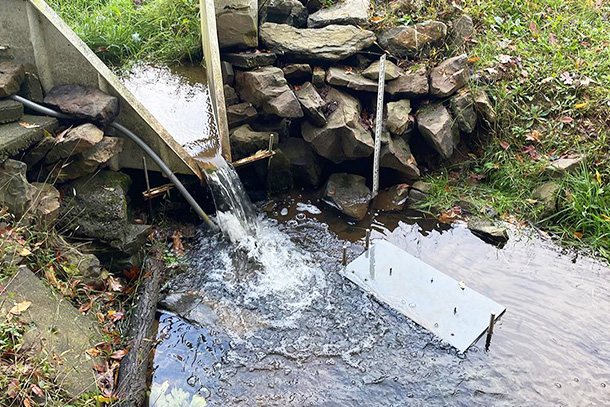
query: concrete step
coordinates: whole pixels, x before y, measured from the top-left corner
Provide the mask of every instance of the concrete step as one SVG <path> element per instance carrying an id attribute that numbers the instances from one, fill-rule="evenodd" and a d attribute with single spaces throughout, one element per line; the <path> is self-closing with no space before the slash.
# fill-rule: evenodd
<path id="1" fill-rule="evenodd" d="M 58 121 L 54 118 L 43 116 L 23 115 L 19 121 L 11 123 L 0 125 L 0 163 L 4 161 L 8 158 L 26 150 L 35 143 L 39 142 L 43 138 L 45 130 L 51 132 L 58 128 Z"/>
<path id="2" fill-rule="evenodd" d="M 0 99 L 0 124 L 10 123 L 20 120 L 24 113 L 24 107 L 21 103 L 8 99 Z"/>

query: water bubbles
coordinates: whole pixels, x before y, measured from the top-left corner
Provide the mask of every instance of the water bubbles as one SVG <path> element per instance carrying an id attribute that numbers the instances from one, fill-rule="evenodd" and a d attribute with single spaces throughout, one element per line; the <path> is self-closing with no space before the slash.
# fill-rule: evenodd
<path id="1" fill-rule="evenodd" d="M 197 376 L 193 375 L 187 379 L 187 384 L 192 387 L 193 387 L 199 382 L 199 378 Z"/>
<path id="2" fill-rule="evenodd" d="M 606 383 L 602 382 L 601 385 L 602 388 L 605 388 L 606 387 Z"/>
<path id="3" fill-rule="evenodd" d="M 288 376 L 289 375 L 290 375 L 292 371 L 293 370 L 289 368 L 285 368 L 284 371 L 284 375 Z"/>
<path id="4" fill-rule="evenodd" d="M 557 388 L 561 388 L 562 386 L 559 382 L 555 382 L 554 384 Z"/>
<path id="5" fill-rule="evenodd" d="M 203 386 L 198 390 L 199 395 L 205 398 L 205 399 L 209 399 L 212 394 L 210 390 L 207 387 Z"/>
<path id="6" fill-rule="evenodd" d="M 280 212 L 281 216 L 287 216 L 289 212 L 287 208 L 282 208 Z"/>
<path id="7" fill-rule="evenodd" d="M 302 221 L 306 220 L 306 215 L 303 213 L 298 213 L 295 217 L 298 221 Z"/>

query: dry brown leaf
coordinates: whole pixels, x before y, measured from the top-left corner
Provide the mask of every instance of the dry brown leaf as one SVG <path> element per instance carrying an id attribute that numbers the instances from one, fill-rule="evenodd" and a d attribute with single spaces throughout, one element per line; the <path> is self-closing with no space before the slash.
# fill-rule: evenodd
<path id="1" fill-rule="evenodd" d="M 110 357 L 112 359 L 116 360 L 120 360 L 127 354 L 127 350 L 123 349 L 122 350 L 118 350 L 113 353 Z"/>
<path id="2" fill-rule="evenodd" d="M 14 306 L 13 306 L 9 312 L 10 314 L 15 315 L 21 315 L 22 312 L 24 312 L 31 306 L 32 302 L 30 301 L 23 301 L 19 303 L 18 303 Z"/>

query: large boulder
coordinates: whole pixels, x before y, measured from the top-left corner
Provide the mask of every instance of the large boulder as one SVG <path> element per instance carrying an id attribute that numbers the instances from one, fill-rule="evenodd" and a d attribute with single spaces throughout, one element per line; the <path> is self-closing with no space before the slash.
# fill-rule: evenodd
<path id="1" fill-rule="evenodd" d="M 54 147 L 48 152 L 45 158 L 45 163 L 50 164 L 69 157 L 75 155 L 82 153 L 92 148 L 103 139 L 104 132 L 96 126 L 90 123 L 86 123 L 68 131 L 65 135 L 61 135 L 56 139 Z"/>
<path id="2" fill-rule="evenodd" d="M 258 132 L 253 130 L 249 125 L 243 125 L 231 131 L 230 136 L 230 141 L 232 153 L 235 155 L 235 158 L 239 159 L 250 156 L 261 150 L 267 150 L 269 146 L 270 137 L 273 133 L 265 131 Z M 277 146 L 278 140 L 277 134 L 274 134 L 274 145 Z"/>
<path id="3" fill-rule="evenodd" d="M 404 134 L 407 130 L 411 122 L 411 105 L 410 100 L 404 99 L 399 101 L 387 103 L 387 109 L 386 128 L 392 133 L 399 136 Z"/>
<path id="4" fill-rule="evenodd" d="M 318 29 L 300 29 L 285 24 L 265 23 L 260 26 L 260 36 L 262 43 L 276 53 L 302 60 L 315 60 L 338 61 L 346 58 L 372 45 L 375 40 L 375 33 L 352 26 L 331 25 Z"/>
<path id="5" fill-rule="evenodd" d="M 316 188 L 321 184 L 322 170 L 322 163 L 311 147 L 304 139 L 292 137 L 289 137 L 280 143 L 280 147 L 289 159 L 291 166 L 290 166 L 293 177 L 310 186 Z"/>
<path id="6" fill-rule="evenodd" d="M 294 92 L 302 106 L 306 118 L 314 125 L 320 127 L 324 126 L 327 121 L 326 117 L 323 111 L 324 106 L 326 104 L 317 91 L 310 82 L 307 82 Z"/>
<path id="7" fill-rule="evenodd" d="M 431 71 L 430 78 L 430 93 L 435 96 L 440 97 L 446 97 L 452 95 L 453 93 L 467 84 L 468 77 L 467 66 L 467 56 L 464 54 L 447 59 Z"/>
<path id="8" fill-rule="evenodd" d="M 359 221 L 366 216 L 371 198 L 371 191 L 366 185 L 366 179 L 358 175 L 343 173 L 337 173 L 330 176 L 324 188 L 324 201 L 337 209 L 346 215 Z"/>
<path id="9" fill-rule="evenodd" d="M 347 87 L 347 88 L 359 91 L 377 92 L 378 86 L 377 82 L 367 78 L 356 72 L 351 67 L 341 66 L 334 66 L 329 68 L 326 74 L 326 80 L 330 85 Z"/>
<path id="10" fill-rule="evenodd" d="M 365 26 L 368 22 L 368 13 L 370 6 L 370 0 L 345 0 L 336 3 L 327 8 L 323 8 L 310 15 L 306 22 L 309 28 L 317 28 L 335 24 L 340 25 L 358 25 Z"/>
<path id="11" fill-rule="evenodd" d="M 455 119 L 460 130 L 468 134 L 473 133 L 476 128 L 477 120 L 477 116 L 474 105 L 474 100 L 471 93 L 468 91 L 464 90 L 459 92 L 450 99 L 450 109 L 452 114 Z"/>
<path id="12" fill-rule="evenodd" d="M 424 137 L 433 148 L 444 158 L 449 158 L 453 153 L 459 134 L 452 118 L 447 109 L 441 104 L 430 104 L 419 109 L 416 114 L 416 118 L 419 130 Z"/>
<path id="13" fill-rule="evenodd" d="M 390 61 L 386 59 L 385 68 L 385 80 L 390 81 L 396 79 L 405 73 L 404 71 L 396 65 Z M 379 79 L 380 63 L 379 61 L 375 61 L 366 68 L 362 73 L 363 76 L 370 79 L 377 80 Z"/>
<path id="14" fill-rule="evenodd" d="M 399 26 L 386 29 L 381 32 L 378 39 L 380 46 L 398 57 L 406 57 L 427 48 L 431 45 L 439 42 L 444 39 L 447 34 L 447 28 L 444 23 L 437 21 L 427 21 L 425 22 L 407 26 Z"/>
<path id="15" fill-rule="evenodd" d="M 258 113 L 251 103 L 247 102 L 237 104 L 227 107 L 227 115 L 228 125 L 230 129 L 252 122 L 258 117 Z"/>
<path id="16" fill-rule="evenodd" d="M 19 91 L 22 83 L 25 79 L 25 69 L 24 65 L 8 61 L 0 63 L 0 98 L 4 98 L 13 95 Z"/>
<path id="17" fill-rule="evenodd" d="M 307 10 L 301 1 L 297 0 L 265 0 L 261 2 L 259 9 L 259 23 L 262 24 L 268 22 L 283 24 L 286 24 L 297 27 L 306 27 L 308 14 Z"/>
<path id="18" fill-rule="evenodd" d="M 420 172 L 414 157 L 411 152 L 410 147 L 406 140 L 401 137 L 390 137 L 388 141 L 382 147 L 380 154 L 380 167 L 385 168 L 390 168 L 396 170 L 409 179 L 416 179 L 420 177 Z"/>
<path id="19" fill-rule="evenodd" d="M 242 49 L 249 48 L 254 48 L 258 46 L 258 4 L 257 0 L 215 0 L 216 21 L 217 27 L 219 47 L 222 49 L 229 48 L 238 48 Z"/>
<path id="20" fill-rule="evenodd" d="M 398 78 L 387 83 L 385 89 L 386 92 L 393 96 L 402 97 L 419 97 L 427 95 L 429 91 L 429 83 L 427 70 L 426 66 L 422 64 L 411 68 Z"/>
<path id="21" fill-rule="evenodd" d="M 252 103 L 257 109 L 261 109 L 264 113 L 274 114 L 280 117 L 289 118 L 298 118 L 304 116 L 299 102 L 292 90 L 289 88 L 281 69 L 276 67 L 267 66 L 253 71 L 241 72 L 236 72 L 236 86 L 242 100 Z"/>
<path id="22" fill-rule="evenodd" d="M 361 104 L 356 98 L 343 92 L 331 88 L 326 95 L 325 101 L 335 109 L 327 118 L 327 124 L 320 129 L 307 122 L 303 122 L 301 129 L 303 138 L 312 145 L 313 149 L 320 155 L 336 163 L 340 163 L 346 160 L 367 157 L 372 154 L 374 147 L 374 141 L 370 130 L 364 127 L 361 121 Z"/>
<path id="23" fill-rule="evenodd" d="M 0 167 L 0 206 L 7 206 L 10 212 L 14 214 L 17 218 L 21 218 L 29 208 L 34 197 L 35 189 L 28 182 L 26 176 L 27 166 L 24 162 L 8 159 Z"/>
<path id="24" fill-rule="evenodd" d="M 119 113 L 119 103 L 117 98 L 109 95 L 97 89 L 84 87 L 79 85 L 61 85 L 53 88 L 44 99 L 44 103 L 56 108 L 62 112 L 73 116 L 77 118 L 98 123 L 103 126 L 107 126 L 115 120 Z"/>

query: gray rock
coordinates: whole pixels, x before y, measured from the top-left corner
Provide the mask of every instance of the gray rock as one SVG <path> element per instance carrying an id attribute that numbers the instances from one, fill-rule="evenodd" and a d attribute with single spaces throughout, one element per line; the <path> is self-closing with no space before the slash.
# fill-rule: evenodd
<path id="1" fill-rule="evenodd" d="M 326 117 L 323 112 L 323 109 L 326 103 L 324 101 L 310 82 L 307 82 L 302 85 L 300 89 L 296 90 L 295 93 L 303 109 L 306 118 L 314 125 L 320 127 L 324 126 L 327 121 Z"/>
<path id="2" fill-rule="evenodd" d="M 281 69 L 267 66 L 253 71 L 243 72 L 237 72 L 236 77 L 236 86 L 242 100 L 252 103 L 258 109 L 262 109 L 263 112 L 286 118 L 298 118 L 304 116 L 300 104 L 292 90 L 288 86 Z"/>
<path id="3" fill-rule="evenodd" d="M 247 102 L 243 102 L 235 105 L 229 106 L 227 109 L 227 114 L 228 124 L 230 129 L 252 122 L 258 117 L 258 113 L 251 103 Z"/>
<path id="4" fill-rule="evenodd" d="M 321 9 L 323 6 L 322 0 L 304 0 L 305 6 L 309 13 L 313 13 Z"/>
<path id="5" fill-rule="evenodd" d="M 289 136 L 290 132 L 289 126 L 290 122 L 286 119 L 275 119 L 271 117 L 266 117 L 264 120 L 256 121 L 251 124 L 251 127 L 256 131 L 263 132 L 272 133 L 281 140 Z"/>
<path id="6" fill-rule="evenodd" d="M 102 140 L 104 133 L 101 129 L 94 125 L 89 123 L 85 123 L 68 131 L 62 138 L 58 137 L 53 148 L 48 152 L 45 158 L 45 163 L 50 164 L 66 158 L 80 154 L 90 149 Z"/>
<path id="7" fill-rule="evenodd" d="M 215 0 L 216 21 L 217 27 L 219 47 L 222 49 L 229 48 L 256 48 L 258 45 L 258 2 L 255 0 Z"/>
<path id="8" fill-rule="evenodd" d="M 125 242 L 121 248 L 120 247 L 121 251 L 128 254 L 133 255 L 140 251 L 146 242 L 149 236 L 155 228 L 151 225 L 139 224 L 130 224 L 125 226 Z"/>
<path id="9" fill-rule="evenodd" d="M 100 142 L 82 154 L 82 160 L 101 165 L 108 163 L 111 159 L 119 154 L 123 151 L 124 139 L 119 137 L 104 136 Z"/>
<path id="10" fill-rule="evenodd" d="M 387 83 L 385 89 L 386 92 L 393 96 L 402 97 L 420 97 L 428 94 L 429 90 L 429 84 L 427 70 L 425 65 L 418 65 L 408 70 L 400 77 Z"/>
<path id="11" fill-rule="evenodd" d="M 474 100 L 471 93 L 468 91 L 462 91 L 450 98 L 450 109 L 452 114 L 455 119 L 460 130 L 469 134 L 475 132 L 477 121 L 477 115 L 474 106 Z"/>
<path id="12" fill-rule="evenodd" d="M 409 190 L 409 195 L 408 202 L 411 204 L 416 204 L 420 202 L 426 201 L 428 199 L 428 195 L 432 192 L 433 184 L 422 181 L 417 181 L 412 184 Z"/>
<path id="13" fill-rule="evenodd" d="M 53 88 L 44 99 L 44 103 L 56 108 L 62 112 L 73 116 L 77 118 L 94 122 L 99 124 L 105 127 L 114 121 L 119 113 L 119 103 L 117 98 L 109 95 L 97 89 L 89 88 L 76 85 L 61 85 Z"/>
<path id="14" fill-rule="evenodd" d="M 224 85 L 223 87 L 225 99 L 225 103 L 227 107 L 240 103 L 239 98 L 235 90 L 235 89 L 228 85 Z"/>
<path id="15" fill-rule="evenodd" d="M 410 100 L 406 99 L 394 102 L 388 102 L 386 106 L 387 108 L 386 128 L 392 133 L 396 135 L 403 135 L 407 130 L 412 122 L 410 112 L 411 114 L 411 105 Z"/>
<path id="16" fill-rule="evenodd" d="M 81 280 L 86 284 L 90 284 L 96 287 L 102 287 L 103 279 L 105 273 L 98 258 L 94 255 L 90 253 L 83 253 L 71 244 L 66 241 L 62 236 L 57 234 L 49 238 L 51 240 L 50 244 L 55 248 L 61 252 L 62 256 L 66 258 L 67 262 L 75 267 L 68 268 L 67 272 L 72 272 L 69 277 Z"/>
<path id="17" fill-rule="evenodd" d="M 283 24 L 286 24 L 297 27 L 306 27 L 308 14 L 307 10 L 301 1 L 297 0 L 261 0 L 259 7 L 259 23 L 262 24 L 268 22 Z"/>
<path id="18" fill-rule="evenodd" d="M 310 64 L 289 64 L 282 68 L 285 78 L 289 83 L 299 85 L 309 81 L 312 79 L 312 70 Z"/>
<path id="19" fill-rule="evenodd" d="M 400 15 L 405 14 L 415 14 L 419 13 L 425 4 L 424 0 L 397 0 L 391 4 L 391 10 Z"/>
<path id="20" fill-rule="evenodd" d="M 323 87 L 325 83 L 326 73 L 324 69 L 324 68 L 317 66 L 313 68 L 312 81 L 313 85 L 317 87 Z"/>
<path id="21" fill-rule="evenodd" d="M 21 124 L 16 122 L 0 126 L 0 164 L 7 158 L 26 150 L 43 139 L 45 131 L 52 132 L 57 128 L 58 124 L 57 120 L 53 118 L 42 116 L 36 116 L 24 115 L 21 119 Z"/>
<path id="22" fill-rule="evenodd" d="M 274 150 L 276 154 L 270 159 L 269 163 L 267 177 L 267 189 L 269 193 L 274 194 L 291 189 L 294 185 L 291 169 L 291 163 L 289 157 L 279 148 Z"/>
<path id="23" fill-rule="evenodd" d="M 263 44 L 276 53 L 303 60 L 314 60 L 337 61 L 344 59 L 372 45 L 375 40 L 375 36 L 373 32 L 352 26 L 331 25 L 320 29 L 300 29 L 285 24 L 265 23 L 260 26 L 260 37 Z"/>
<path id="24" fill-rule="evenodd" d="M 381 32 L 378 39 L 380 46 L 398 57 L 406 57 L 419 51 L 427 49 L 430 45 L 438 43 L 446 37 L 447 33 L 447 28 L 444 23 L 437 21 L 428 21 L 408 26 L 399 26 L 386 29 Z"/>
<path id="25" fill-rule="evenodd" d="M 383 145 L 380 154 L 380 167 L 393 169 L 399 172 L 409 179 L 416 179 L 420 177 L 420 172 L 417 166 L 415 159 L 412 154 L 409 145 L 405 139 L 400 137 L 390 137 L 387 143 Z"/>
<path id="26" fill-rule="evenodd" d="M 373 202 L 373 208 L 385 212 L 390 212 L 401 211 L 404 207 L 408 197 L 409 191 L 409 186 L 406 184 L 393 185 L 389 190 L 383 190 L 379 191 Z"/>
<path id="27" fill-rule="evenodd" d="M 390 81 L 398 78 L 405 73 L 404 71 L 396 65 L 390 61 L 386 59 L 385 70 L 385 80 Z M 370 79 L 377 80 L 379 79 L 379 71 L 380 65 L 379 61 L 375 61 L 366 68 L 362 73 L 363 76 Z"/>
<path id="28" fill-rule="evenodd" d="M 14 214 L 17 219 L 20 219 L 30 207 L 34 197 L 35 189 L 28 182 L 26 176 L 27 166 L 24 162 L 8 159 L 0 167 L 0 206 L 7 206 L 10 212 Z"/>
<path id="29" fill-rule="evenodd" d="M 447 109 L 441 104 L 431 104 L 422 107 L 417 111 L 416 118 L 419 130 L 424 137 L 428 142 L 443 158 L 447 159 L 452 155 L 456 144 L 456 140 L 459 136 L 456 125 L 454 126 L 453 120 Z"/>
<path id="30" fill-rule="evenodd" d="M 45 132 L 42 140 L 38 142 L 35 146 L 22 157 L 21 161 L 25 162 L 30 169 L 42 160 L 55 144 L 55 138 L 50 132 Z"/>
<path id="31" fill-rule="evenodd" d="M 496 226 L 492 221 L 476 219 L 468 221 L 468 227 L 472 233 L 488 243 L 497 244 L 503 244 L 507 242 L 509 238 L 506 228 L 501 226 Z"/>
<path id="32" fill-rule="evenodd" d="M 60 192 L 53 186 L 46 183 L 33 183 L 32 186 L 34 189 L 33 197 L 31 205 L 33 215 L 41 229 L 42 230 L 46 230 L 54 225 L 59 215 L 60 203 Z"/>
<path id="33" fill-rule="evenodd" d="M 464 54 L 448 59 L 432 70 L 430 76 L 430 93 L 435 96 L 440 97 L 446 97 L 452 95 L 453 93 L 467 84 L 468 75 L 467 70 L 467 56 Z"/>
<path id="34" fill-rule="evenodd" d="M 561 188 L 559 184 L 553 181 L 549 181 L 542 184 L 536 188 L 532 195 L 534 199 L 538 201 L 537 203 L 541 208 L 539 216 L 544 218 L 553 214 L 557 211 L 557 198 Z"/>
<path id="35" fill-rule="evenodd" d="M 25 79 L 25 69 L 22 64 L 18 64 L 8 61 L 0 63 L 0 98 L 4 98 L 13 95 L 19 91 L 22 83 Z"/>
<path id="36" fill-rule="evenodd" d="M 270 135 L 273 133 L 267 132 L 256 132 L 248 125 L 244 125 L 232 130 L 230 137 L 231 150 L 237 159 L 245 158 L 254 154 L 260 150 L 267 150 L 269 146 Z M 278 140 L 277 134 L 274 134 L 274 145 L 277 146 Z"/>
<path id="37" fill-rule="evenodd" d="M 326 75 L 326 81 L 330 84 L 336 86 L 343 86 L 358 91 L 377 92 L 378 83 L 372 80 L 367 78 L 356 72 L 351 67 L 341 66 L 334 66 L 329 68 Z"/>
<path id="38" fill-rule="evenodd" d="M 309 143 L 318 154 L 336 163 L 340 163 L 346 160 L 367 157 L 373 153 L 374 143 L 371 132 L 361 124 L 361 106 L 359 101 L 350 95 L 331 88 L 325 99 L 328 104 L 337 106 L 327 118 L 327 124 L 321 128 L 316 127 L 307 122 L 303 122 L 301 129 L 303 138 Z"/>
<path id="39" fill-rule="evenodd" d="M 585 157 L 582 155 L 571 158 L 562 158 L 555 160 L 551 161 L 545 169 L 545 172 L 554 178 L 558 178 L 577 169 L 581 167 Z"/>
<path id="40" fill-rule="evenodd" d="M 462 15 L 453 21 L 452 26 L 451 35 L 452 45 L 455 47 L 463 45 L 467 39 L 472 38 L 474 34 L 474 25 L 473 21 L 471 17 L 467 15 Z"/>
<path id="41" fill-rule="evenodd" d="M 324 188 L 324 200 L 329 204 L 348 216 L 357 220 L 363 219 L 366 215 L 371 197 L 371 191 L 366 185 L 366 179 L 358 175 L 343 173 L 337 173 L 330 176 Z"/>
<path id="42" fill-rule="evenodd" d="M 268 52 L 252 51 L 245 52 L 224 52 L 222 55 L 222 59 L 230 63 L 234 66 L 246 69 L 251 69 L 269 65 L 273 65 L 277 58 L 276 54 Z"/>
<path id="43" fill-rule="evenodd" d="M 292 137 L 289 137 L 280 143 L 280 147 L 290 161 L 290 166 L 293 177 L 310 186 L 316 188 L 321 184 L 322 170 L 322 163 L 311 147 L 304 139 Z"/>
<path id="44" fill-rule="evenodd" d="M 21 103 L 8 99 L 4 100 L 0 98 L 0 124 L 3 124 L 18 121 L 23 116 L 24 112 L 24 107 Z"/>
<path id="45" fill-rule="evenodd" d="M 343 0 L 334 4 L 327 8 L 323 8 L 310 15 L 307 20 L 308 27 L 313 28 L 317 28 L 335 24 L 342 25 L 359 25 L 364 26 L 368 24 L 368 14 L 370 6 L 370 0 Z"/>
<path id="46" fill-rule="evenodd" d="M 25 72 L 25 79 L 18 94 L 24 97 L 29 100 L 33 101 L 37 103 L 43 103 L 44 95 L 41 83 L 37 75 L 30 72 Z"/>
<path id="47" fill-rule="evenodd" d="M 491 102 L 487 94 L 484 90 L 478 90 L 474 92 L 474 103 L 476 110 L 482 118 L 490 124 L 495 122 L 496 118 L 496 114 Z"/>
<path id="48" fill-rule="evenodd" d="M 234 71 L 233 67 L 229 62 L 225 61 L 221 61 L 221 72 L 224 85 L 225 84 L 231 86 L 233 86 L 234 82 Z"/>

